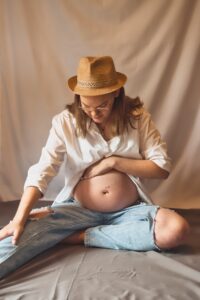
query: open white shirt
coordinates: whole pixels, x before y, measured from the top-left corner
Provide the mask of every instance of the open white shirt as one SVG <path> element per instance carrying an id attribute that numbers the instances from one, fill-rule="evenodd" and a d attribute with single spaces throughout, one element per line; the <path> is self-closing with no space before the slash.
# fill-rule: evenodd
<path id="1" fill-rule="evenodd" d="M 135 121 L 136 130 L 130 126 L 128 131 L 121 136 L 116 136 L 108 141 L 104 140 L 97 126 L 92 121 L 86 137 L 78 136 L 76 130 L 76 120 L 68 110 L 65 110 L 53 118 L 52 125 L 46 145 L 42 150 L 41 156 L 38 163 L 30 167 L 24 187 L 33 186 L 37 187 L 44 195 L 51 179 L 57 174 L 62 163 L 65 162 L 65 184 L 62 190 L 56 198 L 56 203 L 61 203 L 72 196 L 73 189 L 79 180 L 86 168 L 103 158 L 113 155 L 136 159 L 144 159 L 151 160 L 160 167 L 170 172 L 171 166 L 171 159 L 168 157 L 166 144 L 161 138 L 160 134 L 152 121 L 149 113 L 145 110 L 139 120 Z M 142 187 L 138 178 L 130 176 L 137 186 Z"/>

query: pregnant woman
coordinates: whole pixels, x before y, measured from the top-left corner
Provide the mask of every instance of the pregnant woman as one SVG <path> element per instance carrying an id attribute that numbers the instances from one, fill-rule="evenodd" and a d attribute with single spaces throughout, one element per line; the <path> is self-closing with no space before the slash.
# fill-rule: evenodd
<path id="1" fill-rule="evenodd" d="M 187 222 L 179 215 L 173 211 L 153 205 L 141 182 L 142 178 L 168 178 L 171 166 L 171 162 L 167 154 L 166 144 L 162 140 L 159 133 L 139 98 L 131 99 L 125 95 L 124 86 L 127 79 L 125 75 L 116 71 L 112 58 L 108 56 L 101 57 L 84 57 L 80 59 L 77 74 L 68 80 L 68 86 L 74 94 L 74 102 L 66 106 L 65 110 L 53 118 L 52 127 L 46 144 L 42 150 L 40 161 L 29 169 L 21 201 L 14 217 L 0 232 L 0 278 L 13 271 L 36 255 L 60 242 L 71 243 L 83 243 L 87 247 L 98 247 L 139 251 L 166 249 L 172 248 L 182 243 L 189 229 Z M 65 163 L 65 184 L 62 190 L 56 198 L 52 206 L 38 211 L 32 210 L 33 205 L 44 195 L 51 179 L 57 174 L 62 163 Z"/>

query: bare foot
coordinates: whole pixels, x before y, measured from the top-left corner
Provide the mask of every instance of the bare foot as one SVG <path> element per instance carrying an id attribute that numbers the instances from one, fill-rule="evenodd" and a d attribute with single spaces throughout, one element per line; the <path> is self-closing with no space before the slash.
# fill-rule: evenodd
<path id="1" fill-rule="evenodd" d="M 75 245 L 82 244 L 84 243 L 84 239 L 85 231 L 78 231 L 64 239 L 64 240 L 61 241 L 62 244 L 68 244 Z"/>

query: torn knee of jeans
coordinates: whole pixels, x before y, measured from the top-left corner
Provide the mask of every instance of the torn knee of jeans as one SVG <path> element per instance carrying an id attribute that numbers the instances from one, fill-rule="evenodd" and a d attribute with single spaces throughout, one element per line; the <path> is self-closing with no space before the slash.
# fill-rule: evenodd
<path id="1" fill-rule="evenodd" d="M 49 215 L 54 213 L 54 210 L 50 207 L 41 207 L 43 208 L 38 208 L 32 209 L 30 213 L 29 214 L 28 219 L 31 220 L 37 220 L 48 216 Z"/>

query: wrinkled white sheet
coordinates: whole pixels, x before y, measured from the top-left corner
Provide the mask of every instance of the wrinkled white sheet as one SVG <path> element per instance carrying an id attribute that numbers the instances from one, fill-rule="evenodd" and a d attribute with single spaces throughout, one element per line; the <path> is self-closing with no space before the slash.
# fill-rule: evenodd
<path id="1" fill-rule="evenodd" d="M 169 179 L 158 186 L 155 181 L 149 186 L 155 202 L 165 206 L 180 207 L 200 207 L 200 187 L 199 180 L 200 164 L 199 155 L 200 145 L 199 130 L 200 126 L 199 89 L 200 67 L 200 1 L 190 0 L 139 0 L 126 0 L 122 1 L 110 0 L 88 1 L 42 0 L 0 0 L 0 7 L 0 61 L 1 68 L 0 85 L 0 139 L 1 179 L 0 200 L 5 201 L 19 199 L 28 168 L 38 160 L 42 146 L 46 140 L 52 116 L 61 111 L 65 105 L 73 100 L 71 93 L 65 88 L 65 82 L 68 77 L 74 75 L 79 57 L 86 55 L 113 55 L 118 70 L 128 75 L 128 81 L 126 85 L 127 93 L 131 96 L 140 96 L 151 113 L 155 122 L 169 146 L 169 152 L 174 162 L 174 169 Z M 45 198 L 53 199 L 63 185 L 62 170 L 60 174 L 52 183 Z"/>

